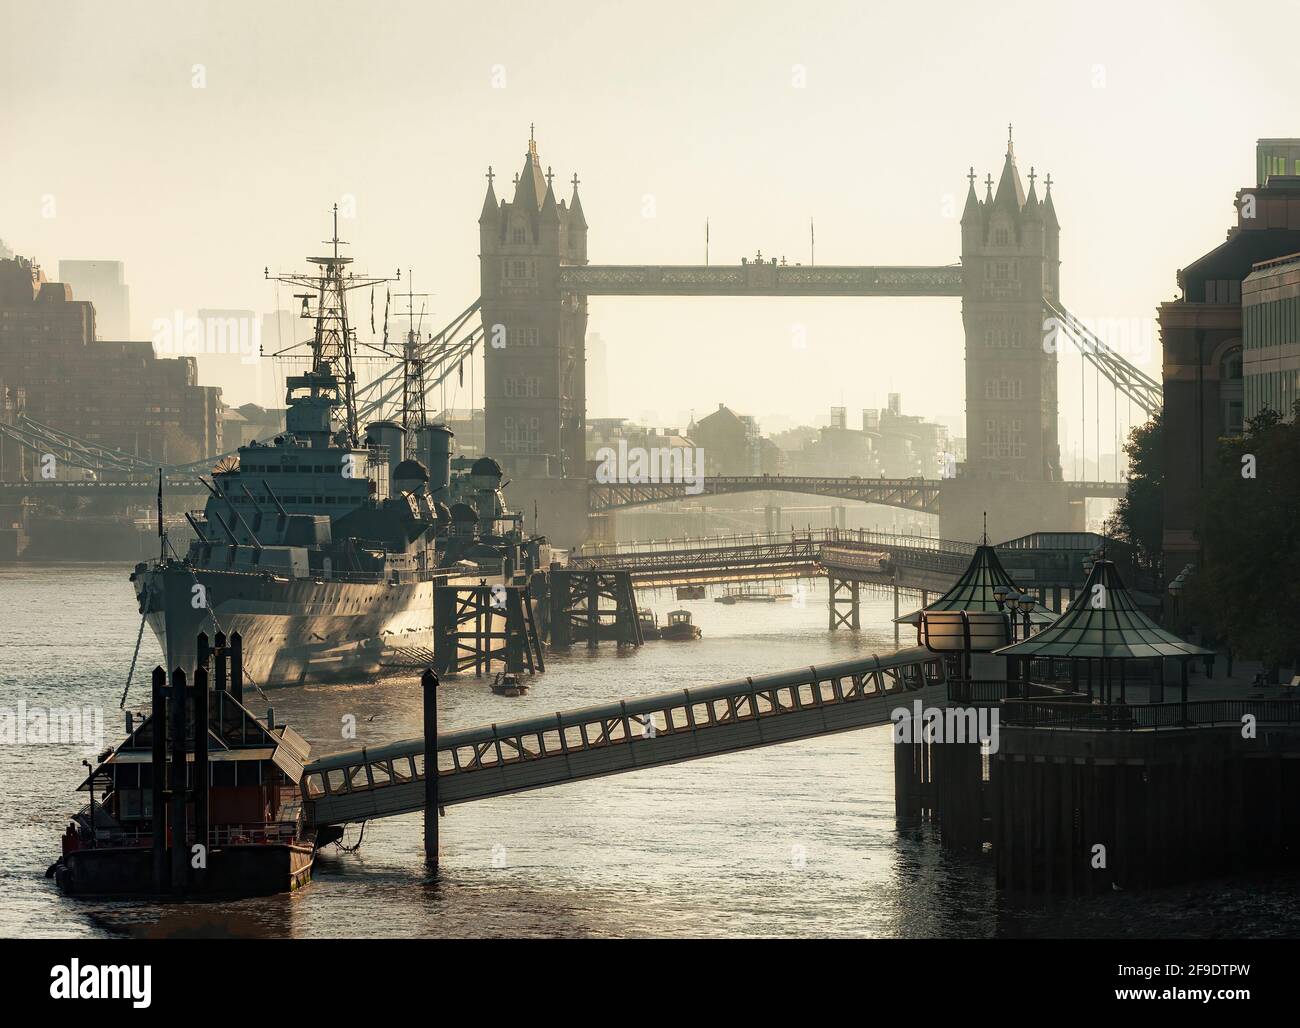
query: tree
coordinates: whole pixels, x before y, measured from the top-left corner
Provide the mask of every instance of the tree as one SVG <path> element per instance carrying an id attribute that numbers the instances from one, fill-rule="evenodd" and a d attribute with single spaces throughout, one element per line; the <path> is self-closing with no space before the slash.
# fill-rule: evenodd
<path id="1" fill-rule="evenodd" d="M 1128 482 L 1125 496 L 1119 500 L 1112 518 L 1116 537 L 1131 546 L 1137 566 L 1150 573 L 1157 581 L 1161 581 L 1165 475 L 1164 464 L 1164 425 L 1162 412 L 1158 412 L 1148 422 L 1132 429 L 1124 448 L 1129 464 Z"/>
<path id="2" fill-rule="evenodd" d="M 1249 421 L 1244 436 L 1220 440 L 1216 458 L 1208 467 L 1197 531 L 1203 550 L 1203 561 L 1185 590 L 1191 611 L 1213 632 L 1215 638 L 1274 667 L 1300 657 L 1300 401 L 1296 402 L 1291 421 L 1283 421 L 1279 413 L 1267 409 Z"/>

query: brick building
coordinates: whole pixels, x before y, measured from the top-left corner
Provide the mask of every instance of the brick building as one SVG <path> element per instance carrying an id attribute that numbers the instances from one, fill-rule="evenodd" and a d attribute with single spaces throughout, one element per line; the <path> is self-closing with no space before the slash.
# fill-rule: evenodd
<path id="1" fill-rule="evenodd" d="M 1256 185 L 1236 192 L 1236 221 L 1225 241 L 1178 272 L 1179 298 L 1161 305 L 1157 313 L 1163 352 L 1163 397 L 1166 481 L 1163 544 L 1166 574 L 1173 575 L 1198 557 L 1199 547 L 1194 532 L 1207 462 L 1213 461 L 1218 438 L 1241 433 L 1245 413 L 1243 383 L 1243 283 L 1258 264 L 1300 251 L 1300 177 L 1268 169 L 1292 170 L 1291 159 L 1276 155 L 1289 152 L 1287 143 L 1300 154 L 1300 140 L 1260 140 L 1256 161 L 1261 174 Z"/>
<path id="2" fill-rule="evenodd" d="M 158 359 L 149 342 L 97 341 L 94 304 L 75 299 L 69 285 L 48 281 L 39 267 L 22 256 L 0 261 L 0 380 L 5 386 L 4 407 L 23 410 L 29 418 L 97 444 L 166 463 L 187 462 L 222 450 L 220 389 L 198 385 L 195 358 Z M 5 474 L 15 478 L 16 468 L 6 467 Z"/>

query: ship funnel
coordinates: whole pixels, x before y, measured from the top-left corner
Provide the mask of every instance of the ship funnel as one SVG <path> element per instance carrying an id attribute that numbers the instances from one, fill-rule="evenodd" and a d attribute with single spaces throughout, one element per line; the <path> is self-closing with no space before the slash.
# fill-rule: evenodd
<path id="1" fill-rule="evenodd" d="M 429 474 L 429 491 L 436 496 L 442 491 L 440 498 L 445 499 L 451 476 L 451 455 L 453 447 L 454 434 L 446 425 L 437 424 L 416 429 L 414 445 L 416 452 L 414 456 L 424 464 Z"/>
<path id="2" fill-rule="evenodd" d="M 390 421 L 378 421 L 367 426 L 366 431 L 368 437 L 376 445 L 387 447 L 387 462 L 390 473 L 390 478 L 395 477 L 393 473 L 405 458 L 405 445 L 406 429 L 396 422 Z"/>

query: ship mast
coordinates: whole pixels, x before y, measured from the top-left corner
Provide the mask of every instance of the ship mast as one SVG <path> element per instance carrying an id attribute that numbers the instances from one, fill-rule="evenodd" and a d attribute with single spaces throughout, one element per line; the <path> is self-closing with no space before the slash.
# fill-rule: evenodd
<path id="1" fill-rule="evenodd" d="M 333 238 L 323 241 L 332 247 L 331 255 L 307 258 L 320 269 L 313 273 L 292 272 L 270 276 L 268 268 L 264 276 L 269 280 L 307 289 L 312 293 L 294 294 L 302 299 L 301 318 L 314 321 L 314 333 L 311 339 L 274 355 L 283 356 L 298 345 L 306 345 L 310 348 L 311 368 L 307 374 L 290 381 L 310 390 L 313 397 L 325 395 L 330 398 L 333 406 L 344 408 L 344 428 L 349 446 L 356 447 L 360 442 L 360 428 L 358 421 L 354 356 L 357 341 L 354 328 L 349 323 L 346 295 L 349 291 L 395 280 L 390 278 L 361 275 L 346 270 L 353 258 L 340 255 L 339 247 L 348 243 L 338 238 L 338 204 L 332 207 L 333 221 Z"/>
<path id="2" fill-rule="evenodd" d="M 420 331 L 417 327 L 414 301 L 416 297 L 428 298 L 428 293 L 414 294 L 413 289 L 413 276 L 408 268 L 408 293 L 404 294 L 408 304 L 408 330 L 402 354 L 403 366 L 403 399 L 401 411 L 401 422 L 404 429 L 423 428 L 427 423 L 427 413 L 425 403 L 425 360 L 420 351 Z"/>

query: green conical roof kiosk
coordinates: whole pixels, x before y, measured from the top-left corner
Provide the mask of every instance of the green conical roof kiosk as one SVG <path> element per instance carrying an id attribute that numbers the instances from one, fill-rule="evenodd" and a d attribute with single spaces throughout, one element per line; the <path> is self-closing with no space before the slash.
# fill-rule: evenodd
<path id="1" fill-rule="evenodd" d="M 1033 599 L 1023 597 L 1022 591 L 1004 569 L 994 549 L 986 539 L 977 547 L 970 563 L 955 584 L 940 597 L 924 607 L 897 619 L 897 623 L 916 626 L 919 633 L 923 611 L 960 611 L 990 613 L 1010 613 L 1007 597 L 1014 597 L 1019 601 L 1018 612 L 1027 617 L 1030 625 L 1036 627 L 1050 624 L 1057 615 Z"/>
<path id="2" fill-rule="evenodd" d="M 1188 661 L 1212 652 L 1195 645 L 1160 627 L 1140 610 L 1120 578 L 1112 560 L 1097 559 L 1080 593 L 1055 623 L 1027 639 L 995 651 L 996 655 L 1025 658 L 1062 659 L 1071 661 L 1072 680 L 1078 690 L 1081 670 L 1089 697 L 1093 696 L 1093 668 L 1096 661 L 1102 697 L 1108 703 L 1118 674 L 1120 703 L 1125 702 L 1126 668 L 1128 661 L 1180 659 L 1182 698 L 1186 701 Z"/>

